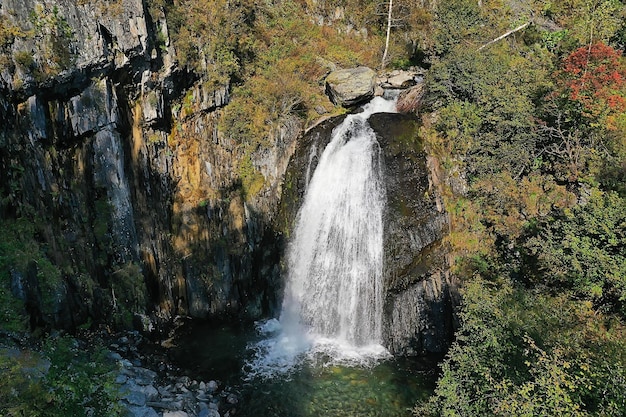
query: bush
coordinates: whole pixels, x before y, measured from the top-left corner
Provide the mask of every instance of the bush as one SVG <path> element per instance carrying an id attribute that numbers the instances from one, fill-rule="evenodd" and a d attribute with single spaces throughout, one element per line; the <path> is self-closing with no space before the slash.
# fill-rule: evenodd
<path id="1" fill-rule="evenodd" d="M 14 54 L 14 59 L 17 65 L 19 65 L 22 69 L 29 70 L 33 66 L 34 62 L 34 58 L 32 54 L 30 52 L 26 51 L 19 51 Z"/>
<path id="2" fill-rule="evenodd" d="M 0 416 L 83 417 L 94 416 L 109 417 L 120 416 L 119 391 L 114 382 L 115 376 L 115 367 L 107 357 L 106 352 L 102 347 L 89 348 L 71 337 L 61 337 L 47 340 L 42 352 L 24 351 L 18 353 L 12 350 L 0 351 L 0 367 L 3 377 L 0 381 Z"/>

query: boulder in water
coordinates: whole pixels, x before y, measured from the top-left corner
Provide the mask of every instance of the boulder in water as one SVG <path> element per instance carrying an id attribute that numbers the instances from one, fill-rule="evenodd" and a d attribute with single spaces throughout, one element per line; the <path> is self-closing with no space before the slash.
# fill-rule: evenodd
<path id="1" fill-rule="evenodd" d="M 331 72 L 326 79 L 326 91 L 331 101 L 336 104 L 346 107 L 354 106 L 368 101 L 374 96 L 374 92 L 376 77 L 375 71 L 367 67 L 360 67 L 348 69 L 343 69 Z"/>

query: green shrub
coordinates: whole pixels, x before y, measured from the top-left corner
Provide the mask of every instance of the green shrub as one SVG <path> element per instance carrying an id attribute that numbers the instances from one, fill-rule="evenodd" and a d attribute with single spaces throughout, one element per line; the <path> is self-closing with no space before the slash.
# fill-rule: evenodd
<path id="1" fill-rule="evenodd" d="M 0 416 L 5 417 L 23 416 L 60 417 L 86 417 L 91 416 L 112 417 L 121 415 L 121 409 L 119 405 L 119 391 L 114 382 L 115 376 L 115 366 L 107 357 L 105 348 L 99 347 L 87 347 L 70 336 L 46 340 L 43 352 L 0 350 L 0 371 L 4 377 L 0 379 Z"/>
<path id="2" fill-rule="evenodd" d="M 25 321 L 23 303 L 11 294 L 11 272 L 25 276 L 32 271 L 32 265 L 36 266 L 36 274 L 37 285 L 41 294 L 41 313 L 45 316 L 51 317 L 57 309 L 59 300 L 58 295 L 63 292 L 64 285 L 60 271 L 47 257 L 43 249 L 35 239 L 35 230 L 32 223 L 24 219 L 4 220 L 0 223 L 0 234 L 4 237 L 0 241 L 0 297 L 2 304 L 0 311 L 0 326 L 8 330 L 24 330 Z"/>
<path id="3" fill-rule="evenodd" d="M 34 63 L 34 58 L 32 54 L 30 52 L 26 51 L 19 51 L 14 54 L 14 59 L 15 61 L 21 68 L 26 70 L 31 69 Z"/>

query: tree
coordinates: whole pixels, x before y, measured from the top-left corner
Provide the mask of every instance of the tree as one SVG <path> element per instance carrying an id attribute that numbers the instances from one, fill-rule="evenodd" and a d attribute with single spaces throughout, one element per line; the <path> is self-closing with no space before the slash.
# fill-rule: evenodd
<path id="1" fill-rule="evenodd" d="M 593 301 L 600 309 L 620 312 L 626 319 L 626 201 L 615 193 L 592 190 L 587 203 L 562 212 L 552 220 L 539 224 L 535 230 L 535 235 L 523 238 L 527 258 L 526 275 L 534 283 L 555 288 L 572 289 L 577 296 Z"/>
<path id="2" fill-rule="evenodd" d="M 381 68 L 384 68 L 386 64 L 387 55 L 388 53 L 390 36 L 392 23 L 392 18 L 393 0 L 389 0 L 388 8 L 387 23 L 386 36 L 385 47 L 383 55 L 381 64 Z"/>
<path id="3" fill-rule="evenodd" d="M 553 162 L 553 166 L 558 176 L 572 183 L 593 172 L 595 165 L 599 165 L 618 141 L 622 140 L 626 123 L 626 65 L 620 52 L 603 43 L 599 42 L 594 44 L 576 49 L 563 60 L 560 69 L 555 74 L 555 87 L 551 93 L 547 95 L 543 110 L 543 123 L 539 126 L 547 141 L 544 145 L 544 151 Z"/>

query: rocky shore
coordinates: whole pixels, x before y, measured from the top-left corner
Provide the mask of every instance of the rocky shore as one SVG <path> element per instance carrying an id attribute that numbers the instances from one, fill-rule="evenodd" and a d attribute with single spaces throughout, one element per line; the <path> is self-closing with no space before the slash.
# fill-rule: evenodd
<path id="1" fill-rule="evenodd" d="M 162 355 L 143 356 L 138 347 L 143 341 L 143 337 L 137 332 L 128 332 L 108 345 L 111 350 L 110 358 L 119 364 L 119 371 L 115 381 L 118 386 L 121 398 L 121 405 L 127 412 L 127 417 L 227 417 L 236 415 L 240 397 L 239 393 L 215 380 L 200 381 L 181 374 L 180 370 L 165 361 Z"/>

